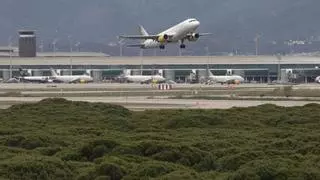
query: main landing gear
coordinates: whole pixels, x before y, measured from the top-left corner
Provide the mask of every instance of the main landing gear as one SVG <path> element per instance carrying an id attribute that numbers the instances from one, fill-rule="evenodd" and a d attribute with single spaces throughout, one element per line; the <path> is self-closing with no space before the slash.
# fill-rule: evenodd
<path id="1" fill-rule="evenodd" d="M 186 47 L 186 45 L 184 43 L 184 39 L 183 39 L 181 40 L 180 41 L 180 47 L 181 49 L 185 49 Z"/>

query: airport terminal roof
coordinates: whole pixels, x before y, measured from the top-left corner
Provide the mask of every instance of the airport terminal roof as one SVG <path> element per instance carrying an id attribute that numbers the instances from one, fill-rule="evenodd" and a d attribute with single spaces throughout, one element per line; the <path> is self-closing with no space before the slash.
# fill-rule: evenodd
<path id="1" fill-rule="evenodd" d="M 51 52 L 37 52 L 37 56 L 40 57 L 105 57 L 110 56 L 110 55 L 100 52 L 55 52 L 57 53 Z"/>
<path id="2" fill-rule="evenodd" d="M 111 55 L 109 55 L 104 53 L 96 52 L 54 52 L 37 52 L 37 57 L 34 59 L 41 57 L 55 57 L 59 58 L 66 57 L 107 57 Z M 1 48 L 0 46 L 0 56 L 4 57 L 8 57 L 10 56 L 8 48 Z M 18 48 L 12 48 L 14 53 L 10 54 L 15 57 L 19 57 L 18 50 Z"/>
<path id="3" fill-rule="evenodd" d="M 12 65 L 69 65 L 72 59 L 72 64 L 77 65 L 142 65 L 140 64 L 149 65 L 178 65 L 211 64 L 225 64 L 232 65 L 239 64 L 244 65 L 248 64 L 252 65 L 277 64 L 280 62 L 280 64 L 320 64 L 320 57 L 296 56 L 283 56 L 280 60 L 275 56 L 179 56 L 175 57 L 169 56 L 145 56 L 143 57 L 137 56 L 133 57 L 46 57 L 24 58 L 14 57 L 11 59 Z M 10 64 L 10 57 L 0 57 L 0 65 L 6 65 Z"/>

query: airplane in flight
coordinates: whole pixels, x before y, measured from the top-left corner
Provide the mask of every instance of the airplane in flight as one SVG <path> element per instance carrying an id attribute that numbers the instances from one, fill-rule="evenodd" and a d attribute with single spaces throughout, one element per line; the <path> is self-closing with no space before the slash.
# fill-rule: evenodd
<path id="1" fill-rule="evenodd" d="M 52 74 L 50 78 L 51 80 L 52 78 L 53 82 L 62 83 L 88 83 L 93 81 L 93 78 L 87 73 L 86 73 L 82 75 L 61 75 L 57 74 L 57 72 L 53 69 L 51 69 L 51 74 Z"/>
<path id="2" fill-rule="evenodd" d="M 211 82 L 221 83 L 222 85 L 225 84 L 239 84 L 244 81 L 244 78 L 238 75 L 227 75 L 221 76 L 213 75 L 211 71 L 209 69 L 208 71 L 209 75 L 208 77 L 208 81 Z"/>
<path id="3" fill-rule="evenodd" d="M 138 39 L 143 41 L 139 44 L 126 45 L 129 47 L 138 47 L 142 49 L 147 49 L 156 48 L 165 49 L 165 45 L 169 43 L 175 43 L 180 42 L 180 48 L 182 49 L 186 48 L 185 42 L 186 40 L 191 41 L 196 41 L 202 36 L 210 35 L 212 33 L 196 33 L 197 28 L 200 26 L 200 22 L 196 19 L 194 18 L 190 18 L 158 34 L 154 35 L 152 35 L 148 34 L 146 30 L 140 25 L 139 27 L 140 35 L 120 35 L 119 38 L 124 39 Z"/>

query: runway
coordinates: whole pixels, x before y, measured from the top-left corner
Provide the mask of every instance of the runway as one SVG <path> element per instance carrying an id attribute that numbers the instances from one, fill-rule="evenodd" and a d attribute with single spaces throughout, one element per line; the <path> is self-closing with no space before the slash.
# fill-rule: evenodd
<path id="1" fill-rule="evenodd" d="M 4 83 L 0 83 L 0 90 L 49 90 L 47 91 L 54 90 L 61 90 L 59 89 L 68 90 L 73 90 L 71 91 L 78 90 L 90 90 L 97 91 L 95 90 L 117 89 L 155 89 L 157 85 L 153 86 L 149 84 L 138 84 L 116 83 L 100 83 L 78 84 L 47 84 L 25 83 L 14 83 L 10 84 Z M 172 84 L 174 89 L 193 89 L 197 88 L 199 89 L 204 88 L 208 89 L 213 88 L 211 89 L 219 88 L 230 89 L 231 86 L 223 85 L 219 84 L 208 85 L 202 84 Z M 287 85 L 273 84 L 275 85 L 265 84 L 240 84 L 238 85 L 232 86 L 235 89 L 242 89 L 246 88 L 266 89 L 282 87 Z M 320 89 L 320 84 L 313 83 L 309 84 L 292 85 L 293 89 Z"/>
<path id="2" fill-rule="evenodd" d="M 306 104 L 313 103 L 320 103 L 319 101 L 279 101 L 257 100 L 205 100 L 183 99 L 168 99 L 164 97 L 153 98 L 140 96 L 141 97 L 65 97 L 65 99 L 73 101 L 97 102 L 118 104 L 133 110 L 156 109 L 166 109 L 170 108 L 189 109 L 226 109 L 234 107 L 247 107 L 260 105 L 265 104 L 274 104 L 280 106 L 288 107 L 293 106 L 302 106 Z M 5 108 L 9 106 L 9 104 L 25 103 L 29 103 L 38 102 L 46 97 L 0 97 L 0 104 Z M 6 107 L 6 103 L 8 104 Z"/>
<path id="3" fill-rule="evenodd" d="M 282 85 L 256 84 L 241 84 L 231 88 L 227 86 L 218 84 L 211 85 L 195 84 L 172 84 L 173 90 L 159 90 L 156 86 L 136 84 L 103 83 L 81 84 L 22 84 L 1 84 L 0 89 L 0 108 L 7 108 L 14 104 L 37 102 L 45 98 L 54 97 L 59 97 L 74 101 L 100 102 L 107 103 L 113 103 L 121 105 L 133 110 L 156 109 L 172 108 L 193 109 L 199 108 L 206 109 L 225 109 L 233 107 L 244 107 L 255 106 L 268 103 L 280 106 L 302 106 L 309 103 L 320 103 L 320 84 L 304 84 L 291 86 L 296 90 L 295 94 L 299 91 L 300 95 L 306 93 L 304 90 L 308 90 L 307 93 L 317 95 L 311 98 L 307 96 L 300 96 L 287 98 L 278 94 L 275 94 L 277 89 L 285 87 Z M 171 99 L 169 98 L 182 96 L 187 97 L 195 95 L 199 96 L 214 97 L 213 100 L 202 100 L 177 98 Z M 238 97 L 233 99 L 229 97 Z"/>

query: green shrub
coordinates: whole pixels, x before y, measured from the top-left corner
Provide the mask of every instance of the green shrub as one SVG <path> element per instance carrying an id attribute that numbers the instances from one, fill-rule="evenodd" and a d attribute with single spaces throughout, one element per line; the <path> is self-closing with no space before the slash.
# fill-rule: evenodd
<path id="1" fill-rule="evenodd" d="M 82 156 L 87 158 L 87 160 L 91 161 L 95 159 L 96 158 L 101 157 L 106 153 L 107 153 L 111 152 L 113 148 L 114 148 L 118 145 L 115 141 L 109 140 L 96 140 L 94 141 L 89 143 L 81 148 L 80 152 Z"/>
<path id="2" fill-rule="evenodd" d="M 62 179 L 60 180 L 67 179 L 71 179 L 74 175 L 70 167 L 65 163 L 60 160 L 53 158 L 49 158 L 38 156 L 39 157 L 25 156 L 17 156 L 8 160 L 0 162 L 0 167 L 3 172 L 1 172 L 2 176 L 11 179 L 49 179 Z"/>
<path id="3" fill-rule="evenodd" d="M 163 163 L 150 162 L 146 162 L 137 167 L 137 168 L 135 172 L 133 172 L 133 175 L 139 177 L 151 177 L 153 178 L 161 176 L 169 173 L 173 171 L 174 170 L 170 165 Z"/>
<path id="4" fill-rule="evenodd" d="M 102 164 L 98 166 L 96 170 L 97 174 L 105 176 L 107 176 L 111 179 L 109 180 L 120 180 L 124 177 L 126 173 L 125 170 L 115 164 L 107 163 L 102 163 Z"/>
<path id="5" fill-rule="evenodd" d="M 8 137 L 6 141 L 6 145 L 12 147 L 20 147 L 26 149 L 30 149 L 28 150 L 34 149 L 38 147 L 46 147 L 49 143 L 47 138 L 43 137 L 35 137 L 31 136 L 27 137 L 21 136 L 10 136 L 12 137 Z"/>
<path id="6" fill-rule="evenodd" d="M 132 112 L 120 106 L 100 103 L 74 102 L 61 99 L 46 99 L 40 102 L 32 104 L 16 105 L 8 109 L 0 110 L 0 120 L 1 124 L 0 135 L 0 179 L 79 179 L 83 180 L 100 179 L 123 179 L 127 180 L 146 179 L 246 179 L 320 179 L 319 153 L 320 129 L 320 104 L 310 104 L 299 107 L 281 107 L 269 104 L 246 108 L 234 108 L 223 110 L 154 110 Z"/>

